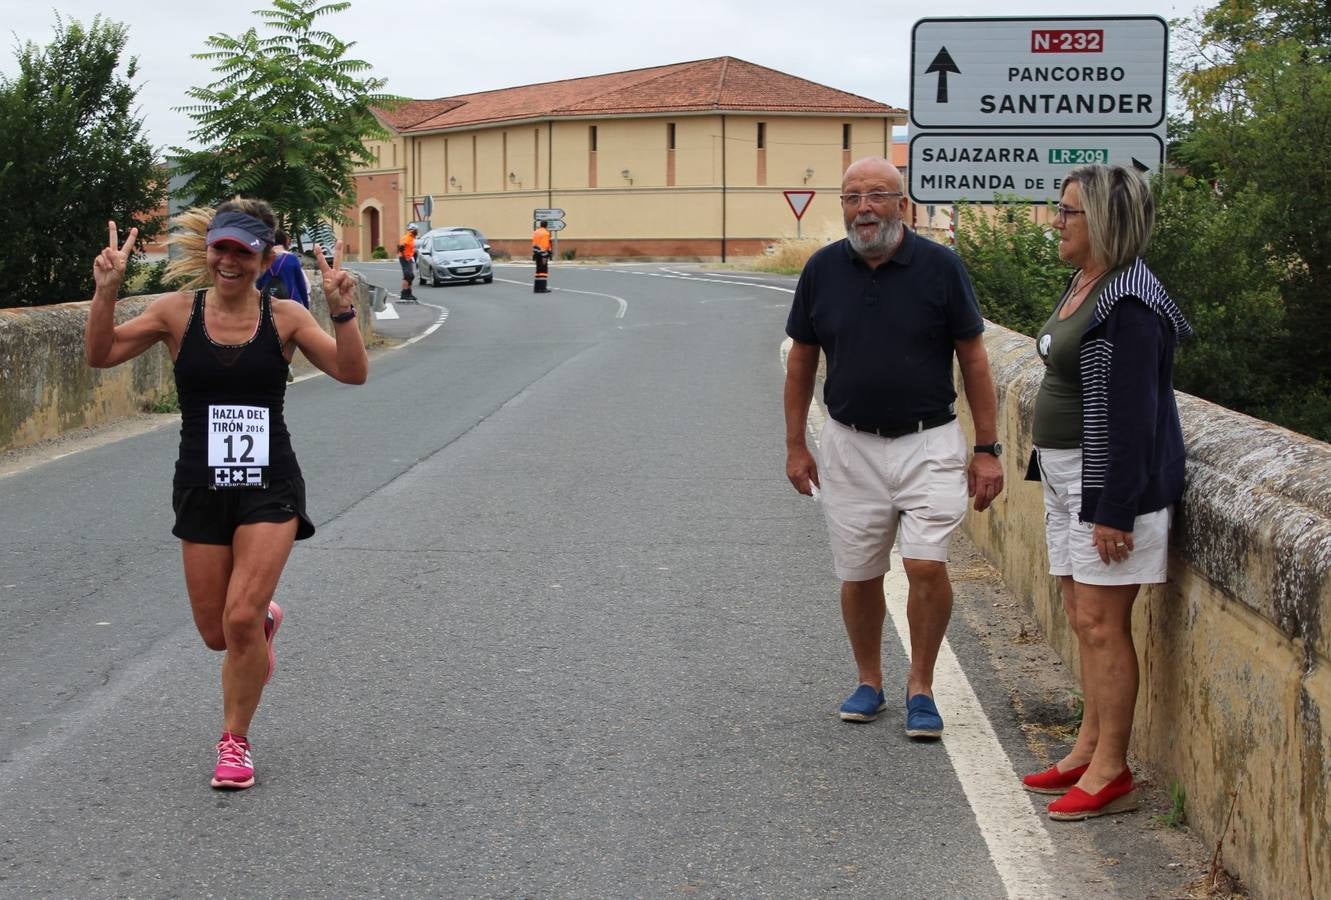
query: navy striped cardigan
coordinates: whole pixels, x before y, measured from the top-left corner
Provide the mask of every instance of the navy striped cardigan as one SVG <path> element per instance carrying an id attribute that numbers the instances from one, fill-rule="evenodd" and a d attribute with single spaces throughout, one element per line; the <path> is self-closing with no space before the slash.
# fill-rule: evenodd
<path id="1" fill-rule="evenodd" d="M 1079 519 L 1131 532 L 1135 517 L 1175 504 L 1183 493 L 1185 450 L 1172 382 L 1174 351 L 1179 342 L 1192 334 L 1192 327 L 1141 258 L 1119 272 L 1102 293 L 1087 329 L 1082 335 L 1079 355 L 1082 393 L 1082 503 Z M 1037 458 L 1033 452 L 1027 472 L 1027 480 L 1040 480 Z"/>

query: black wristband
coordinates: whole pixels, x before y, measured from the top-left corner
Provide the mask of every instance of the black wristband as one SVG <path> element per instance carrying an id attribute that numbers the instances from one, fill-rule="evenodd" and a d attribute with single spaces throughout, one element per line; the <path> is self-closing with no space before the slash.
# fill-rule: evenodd
<path id="1" fill-rule="evenodd" d="M 354 306 L 350 306 L 345 312 L 334 314 L 330 314 L 330 319 L 335 323 L 340 323 L 350 321 L 356 317 L 356 310 Z"/>

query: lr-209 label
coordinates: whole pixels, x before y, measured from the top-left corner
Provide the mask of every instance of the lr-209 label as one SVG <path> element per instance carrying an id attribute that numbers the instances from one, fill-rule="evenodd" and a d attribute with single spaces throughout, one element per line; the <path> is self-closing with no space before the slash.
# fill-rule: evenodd
<path id="1" fill-rule="evenodd" d="M 1109 151 L 1104 149 L 1049 148 L 1048 155 L 1050 164 L 1061 165 L 1109 164 Z"/>
<path id="2" fill-rule="evenodd" d="M 1104 53 L 1104 31 L 1100 29 L 1059 29 L 1057 30 L 1032 30 L 1031 35 L 1031 53 Z"/>

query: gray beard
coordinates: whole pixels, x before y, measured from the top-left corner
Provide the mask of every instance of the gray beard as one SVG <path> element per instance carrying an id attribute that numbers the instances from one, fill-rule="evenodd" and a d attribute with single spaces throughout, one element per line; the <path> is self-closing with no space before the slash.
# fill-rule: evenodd
<path id="1" fill-rule="evenodd" d="M 880 224 L 876 235 L 868 240 L 861 240 L 853 224 L 847 226 L 846 231 L 847 238 L 853 250 L 861 256 L 876 257 L 885 256 L 892 251 L 901 240 L 904 230 L 904 223 L 899 217 Z"/>

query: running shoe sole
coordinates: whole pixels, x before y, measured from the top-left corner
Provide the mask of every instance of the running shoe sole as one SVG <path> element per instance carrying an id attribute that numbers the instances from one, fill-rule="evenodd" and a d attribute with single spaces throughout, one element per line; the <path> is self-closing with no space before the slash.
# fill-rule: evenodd
<path id="1" fill-rule="evenodd" d="M 252 774 L 248 779 L 242 780 L 220 779 L 214 776 L 211 780 L 211 786 L 216 789 L 240 790 L 248 788 L 254 785 L 255 780 Z"/>

